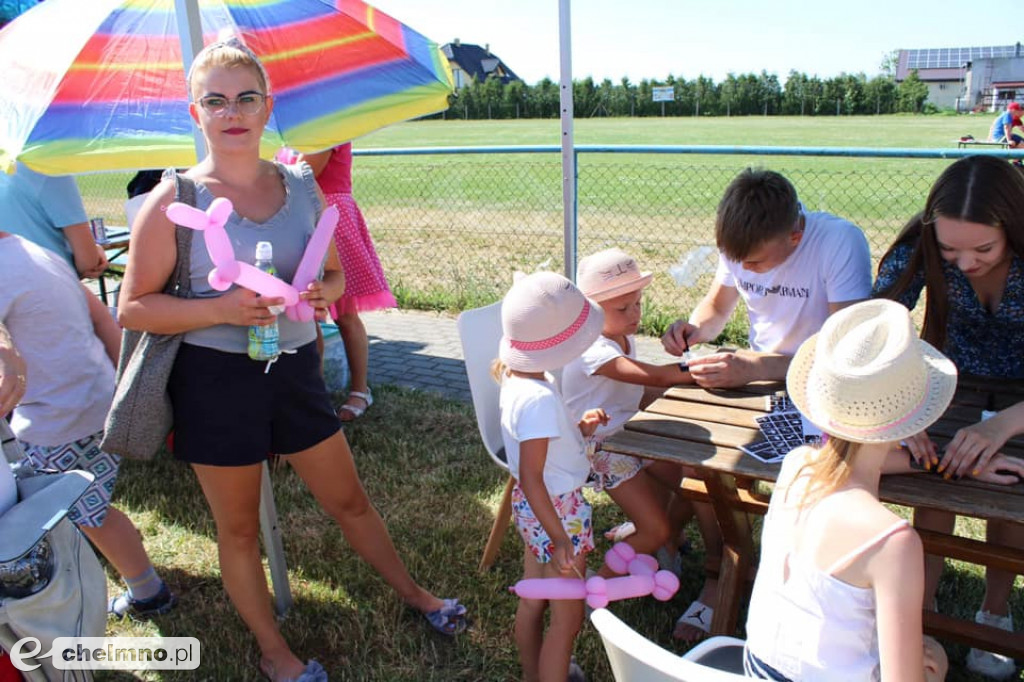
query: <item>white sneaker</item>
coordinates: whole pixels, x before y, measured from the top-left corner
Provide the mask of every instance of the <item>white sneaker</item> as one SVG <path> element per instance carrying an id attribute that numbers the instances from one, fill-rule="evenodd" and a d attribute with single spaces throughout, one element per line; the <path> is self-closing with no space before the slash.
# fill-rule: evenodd
<path id="1" fill-rule="evenodd" d="M 996 679 L 1007 679 L 1016 672 L 1015 660 L 1008 656 L 973 648 L 969 651 L 966 661 L 967 668 L 974 672 Z M 1008 631 L 1013 631 L 1012 615 L 998 616 L 986 611 L 977 611 L 975 618 L 976 623 L 992 626 Z"/>

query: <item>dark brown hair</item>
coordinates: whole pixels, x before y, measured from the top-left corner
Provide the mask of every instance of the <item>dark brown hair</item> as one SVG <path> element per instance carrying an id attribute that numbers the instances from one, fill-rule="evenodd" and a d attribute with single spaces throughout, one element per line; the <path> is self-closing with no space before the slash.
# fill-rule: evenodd
<path id="1" fill-rule="evenodd" d="M 715 232 L 717 246 L 730 261 L 743 261 L 754 250 L 769 240 L 792 231 L 799 216 L 799 205 L 795 188 L 786 178 L 777 172 L 760 169 L 746 168 L 727 187 L 717 209 Z"/>
<path id="2" fill-rule="evenodd" d="M 890 288 L 880 292 L 881 296 L 896 300 L 907 291 L 916 277 L 923 272 L 927 293 L 922 338 L 939 349 L 945 346 L 948 317 L 948 292 L 943 270 L 943 262 L 935 232 L 935 219 L 941 217 L 997 227 L 1005 233 L 1009 250 L 1019 258 L 1024 258 L 1024 176 L 1008 161 L 990 156 L 968 156 L 950 165 L 937 179 L 929 192 L 924 209 L 907 223 L 882 259 L 886 260 L 897 246 L 909 245 L 913 248 L 908 266 Z"/>

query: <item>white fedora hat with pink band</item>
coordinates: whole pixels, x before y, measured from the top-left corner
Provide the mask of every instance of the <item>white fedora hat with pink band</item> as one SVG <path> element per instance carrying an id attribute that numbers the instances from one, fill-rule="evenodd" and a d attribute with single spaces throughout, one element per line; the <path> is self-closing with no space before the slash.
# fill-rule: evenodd
<path id="1" fill-rule="evenodd" d="M 572 282 L 560 275 L 550 272 L 537 272 L 518 279 L 503 299 L 501 312 L 503 334 L 499 348 L 499 359 L 510 369 L 526 372 L 542 372 L 560 368 L 581 355 L 597 338 L 603 327 L 603 311 L 589 301 Z"/>
<path id="2" fill-rule="evenodd" d="M 953 363 L 934 347 L 918 338 L 908 311 L 899 303 L 884 299 L 875 299 L 855 304 L 836 312 L 827 319 L 820 332 L 803 342 L 792 360 L 787 375 L 787 389 L 794 404 L 814 424 L 828 433 L 853 442 L 879 442 L 898 441 L 921 432 L 943 414 L 956 389 L 957 371 Z"/>

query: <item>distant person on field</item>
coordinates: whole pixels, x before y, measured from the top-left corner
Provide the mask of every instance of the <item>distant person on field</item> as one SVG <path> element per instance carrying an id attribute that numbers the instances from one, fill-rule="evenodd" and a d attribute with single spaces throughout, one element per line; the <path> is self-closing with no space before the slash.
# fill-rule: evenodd
<path id="1" fill-rule="evenodd" d="M 63 257 L 75 270 L 81 278 L 97 278 L 106 270 L 108 263 L 104 250 L 95 243 L 80 193 L 73 177 L 43 175 L 18 162 L 15 173 L 11 175 L 0 173 L 0 211 L 3 215 L 5 230 L 25 238 Z"/>
<path id="2" fill-rule="evenodd" d="M 996 142 L 1006 142 L 1010 148 L 1016 148 L 1024 141 L 1024 137 L 1013 132 L 1014 128 L 1024 128 L 1022 121 L 1022 106 L 1017 102 L 1012 102 L 1007 106 L 1007 110 L 1000 114 L 993 122 L 989 136 L 989 141 Z"/>
<path id="3" fill-rule="evenodd" d="M 869 246 L 863 233 L 855 224 L 825 212 L 805 212 L 792 185 L 783 175 L 773 171 L 749 168 L 740 173 L 726 189 L 717 209 L 715 232 L 720 255 L 718 268 L 711 289 L 686 321 L 675 321 L 661 339 L 666 351 L 678 356 L 697 343 L 713 341 L 721 332 L 741 298 L 748 311 L 750 349 L 731 353 L 717 353 L 689 360 L 689 370 L 696 383 L 705 387 L 736 387 L 758 380 L 783 380 L 793 355 L 802 342 L 817 332 L 830 314 L 870 296 L 872 276 Z M 674 636 L 691 641 L 709 630 L 711 606 L 717 599 L 717 581 L 708 580 L 698 599 L 680 618 Z M 721 543 L 705 537 L 709 557 L 721 552 Z"/>

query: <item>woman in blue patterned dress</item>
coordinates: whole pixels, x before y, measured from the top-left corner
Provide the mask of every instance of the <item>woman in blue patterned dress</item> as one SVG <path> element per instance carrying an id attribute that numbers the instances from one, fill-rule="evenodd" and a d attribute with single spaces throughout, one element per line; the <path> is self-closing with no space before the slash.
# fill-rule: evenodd
<path id="1" fill-rule="evenodd" d="M 995 157 L 975 156 L 959 159 L 945 170 L 931 188 L 924 210 L 908 223 L 880 263 L 873 294 L 894 299 L 913 309 L 923 289 L 927 291 L 922 337 L 950 357 L 961 372 L 1012 379 L 1024 379 L 1024 353 L 1019 349 L 1024 327 L 1024 174 L 1010 164 Z M 942 453 L 924 433 L 905 441 L 914 458 L 929 468 L 935 467 L 946 479 L 959 478 L 981 469 L 1011 436 L 1024 433 L 1024 401 L 987 415 L 991 417 L 959 430 Z M 1012 630 L 1008 601 L 1016 575 L 990 567 L 986 574 L 986 592 L 975 621 Z M 1008 677 L 1015 671 L 1013 659 L 972 648 L 966 663 L 971 669 L 996 678 Z M 1024 524 L 991 521 L 987 529 L 988 541 L 1024 549 Z M 919 528 L 951 532 L 956 517 L 952 513 L 929 509 L 916 509 L 914 523 Z M 934 598 L 944 564 L 941 557 L 926 555 L 925 609 L 936 609 Z"/>

